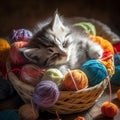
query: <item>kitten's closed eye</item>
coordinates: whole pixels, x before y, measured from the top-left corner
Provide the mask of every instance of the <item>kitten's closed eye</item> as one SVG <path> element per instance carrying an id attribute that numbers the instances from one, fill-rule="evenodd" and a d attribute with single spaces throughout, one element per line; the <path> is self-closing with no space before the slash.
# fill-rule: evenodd
<path id="1" fill-rule="evenodd" d="M 67 48 L 69 44 L 68 41 L 66 41 L 62 44 L 63 48 Z"/>
<path id="2" fill-rule="evenodd" d="M 71 44 L 71 42 L 69 38 L 71 34 L 72 33 L 68 33 L 65 35 L 65 39 L 63 43 L 62 44 L 63 47 L 66 48 Z"/>

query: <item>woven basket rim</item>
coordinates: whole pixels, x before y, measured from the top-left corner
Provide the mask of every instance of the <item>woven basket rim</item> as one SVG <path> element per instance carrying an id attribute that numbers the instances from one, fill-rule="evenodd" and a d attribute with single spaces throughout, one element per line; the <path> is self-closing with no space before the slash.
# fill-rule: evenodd
<path id="1" fill-rule="evenodd" d="M 23 81 L 19 79 L 18 78 L 15 74 L 15 72 L 14 74 L 11 70 L 10 62 L 11 64 L 9 56 L 6 62 L 6 64 L 7 72 L 8 76 L 12 76 L 14 79 L 18 84 L 18 85 L 29 89 L 34 90 L 34 86 L 31 85 L 26 83 Z M 59 92 L 67 92 L 65 93 L 69 92 L 73 92 L 71 93 L 75 92 L 76 93 L 85 91 L 89 91 L 90 89 L 94 89 L 98 87 L 98 86 L 102 84 L 102 82 L 103 82 L 107 79 L 109 79 L 109 74 L 106 78 L 99 83 L 93 86 L 88 87 L 83 89 L 72 91 L 68 90 L 70 91 L 66 90 L 62 90 Z M 12 82 L 13 82 L 11 79 L 9 80 Z"/>

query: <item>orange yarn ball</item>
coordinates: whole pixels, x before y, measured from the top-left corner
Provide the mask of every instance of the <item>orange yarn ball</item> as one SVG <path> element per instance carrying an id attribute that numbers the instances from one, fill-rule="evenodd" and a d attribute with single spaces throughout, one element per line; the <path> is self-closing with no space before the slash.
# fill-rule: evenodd
<path id="1" fill-rule="evenodd" d="M 26 104 L 22 105 L 19 109 L 18 112 L 22 120 L 37 120 L 39 116 L 39 114 L 37 110 L 30 104 Z"/>
<path id="2" fill-rule="evenodd" d="M 80 116 L 78 116 L 78 117 L 74 119 L 76 120 L 85 120 L 85 118 Z"/>
<path id="3" fill-rule="evenodd" d="M 97 42 L 97 43 L 101 45 L 101 46 L 104 50 L 103 57 L 102 55 L 102 60 L 99 61 L 103 64 L 104 64 L 107 69 L 109 73 L 109 74 L 113 75 L 115 71 L 114 65 L 112 59 L 111 58 L 113 57 L 114 53 L 114 49 L 113 45 L 108 41 L 110 40 L 107 40 L 99 36 L 91 36 L 92 40 Z"/>
<path id="4" fill-rule="evenodd" d="M 68 71 L 65 75 L 63 82 L 63 87 L 67 90 L 79 90 L 87 87 L 88 85 L 88 79 L 86 75 L 83 71 L 79 70 L 70 70 L 72 71 Z"/>
<path id="5" fill-rule="evenodd" d="M 115 114 L 116 116 L 119 111 L 118 107 L 113 103 L 108 101 L 107 101 L 103 103 L 101 107 L 102 114 L 107 117 L 111 117 L 111 118 L 115 116 Z"/>
<path id="6" fill-rule="evenodd" d="M 28 42 L 24 41 L 17 41 L 19 42 L 14 42 L 11 46 L 10 52 L 8 53 L 10 53 L 10 57 L 13 64 L 18 65 L 23 65 L 25 61 L 24 58 L 24 56 L 20 53 L 19 49 L 24 47 L 28 45 Z"/>
<path id="7" fill-rule="evenodd" d="M 119 101 L 120 99 L 120 89 L 118 89 L 117 93 L 117 97 Z"/>
<path id="8" fill-rule="evenodd" d="M 7 58 L 9 54 L 10 46 L 10 45 L 7 40 L 6 40 L 2 38 L 0 38 L 0 62 L 3 66 L 3 63 L 5 66 Z"/>
<path id="9" fill-rule="evenodd" d="M 108 50 L 112 53 L 110 54 L 114 54 L 114 49 L 112 44 L 107 40 L 99 36 L 91 36 L 92 40 L 97 42 L 101 45 L 104 50 Z"/>

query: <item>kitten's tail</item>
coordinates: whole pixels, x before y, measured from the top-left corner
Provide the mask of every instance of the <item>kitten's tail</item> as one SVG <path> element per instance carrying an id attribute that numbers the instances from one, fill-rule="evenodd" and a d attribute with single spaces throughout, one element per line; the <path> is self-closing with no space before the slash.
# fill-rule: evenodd
<path id="1" fill-rule="evenodd" d="M 120 38 L 117 34 L 112 31 L 110 27 L 109 27 L 105 24 L 97 20 L 91 19 L 89 20 L 95 25 L 97 33 L 97 35 L 102 37 L 106 39 L 112 43 L 113 44 L 119 42 L 120 42 Z"/>

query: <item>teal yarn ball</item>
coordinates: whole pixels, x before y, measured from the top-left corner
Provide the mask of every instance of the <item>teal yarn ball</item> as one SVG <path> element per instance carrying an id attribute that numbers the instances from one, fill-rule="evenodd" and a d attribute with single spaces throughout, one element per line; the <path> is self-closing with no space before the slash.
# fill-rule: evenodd
<path id="1" fill-rule="evenodd" d="M 10 109 L 6 110 L 0 111 L 0 120 L 21 120 L 21 119 L 17 111 L 15 110 L 8 110 Z"/>
<path id="2" fill-rule="evenodd" d="M 92 86 L 93 86 L 99 83 L 105 79 L 108 75 L 108 73 L 106 67 L 101 63 L 97 60 L 88 60 L 88 61 L 84 63 L 81 67 L 81 70 L 86 73 L 87 76 L 89 81 L 89 85 Z"/>
<path id="3" fill-rule="evenodd" d="M 120 65 L 120 54 L 115 54 L 114 56 L 114 60 L 115 66 Z"/>
<path id="4" fill-rule="evenodd" d="M 15 90 L 12 85 L 10 81 L 5 79 L 2 77 L 0 77 L 0 100 L 4 100 L 7 99 L 12 96 L 16 93 Z"/>
<path id="5" fill-rule="evenodd" d="M 116 65 L 118 66 L 115 66 L 115 73 L 112 77 L 111 79 L 111 83 L 118 85 L 120 85 L 120 65 Z"/>

